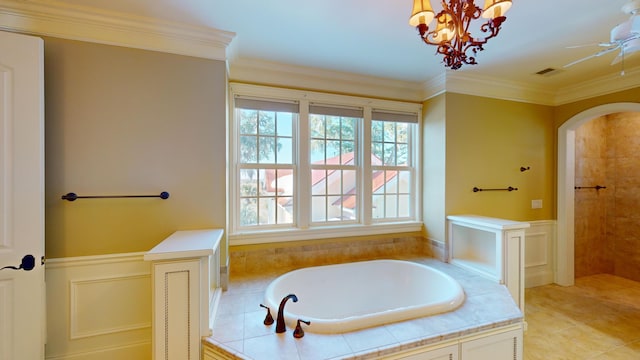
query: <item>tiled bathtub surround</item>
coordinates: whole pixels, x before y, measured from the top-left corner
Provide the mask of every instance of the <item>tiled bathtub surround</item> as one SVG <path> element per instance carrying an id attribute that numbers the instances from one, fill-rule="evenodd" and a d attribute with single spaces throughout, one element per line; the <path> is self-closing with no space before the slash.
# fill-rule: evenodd
<path id="1" fill-rule="evenodd" d="M 326 240 L 311 242 L 307 241 L 303 244 L 297 243 L 284 243 L 277 245 L 270 244 L 263 246 L 243 246 L 230 248 L 230 272 L 231 276 L 240 274 L 274 272 L 281 273 L 285 271 L 305 267 L 384 258 L 398 259 L 410 257 L 433 257 L 439 259 L 444 259 L 444 244 L 424 239 L 421 234 L 409 235 L 390 237 L 381 236 L 374 238 L 370 237 Z"/>
<path id="2" fill-rule="evenodd" d="M 276 334 L 274 325 L 268 326 L 263 325 L 265 311 L 258 306 L 262 302 L 265 288 L 279 273 L 261 274 L 256 272 L 231 275 L 229 289 L 222 296 L 214 324 L 213 335 L 208 341 L 212 345 L 225 350 L 230 358 L 263 360 L 354 359 L 371 359 L 381 355 L 392 353 L 510 324 L 520 323 L 522 315 L 505 287 L 481 277 L 432 258 L 421 257 L 410 259 L 444 271 L 459 281 L 465 290 L 466 301 L 460 308 L 453 312 L 342 334 L 316 334 L 307 332 L 303 339 L 294 339 L 290 328 L 283 334 Z"/>
<path id="3" fill-rule="evenodd" d="M 576 186 L 588 186 L 603 185 L 608 188 L 597 191 L 592 189 L 575 190 L 575 277 L 604 273 L 613 274 L 635 280 L 640 281 L 640 144 L 640 113 L 618 113 L 596 118 L 576 129 L 576 157 L 575 180 Z"/>

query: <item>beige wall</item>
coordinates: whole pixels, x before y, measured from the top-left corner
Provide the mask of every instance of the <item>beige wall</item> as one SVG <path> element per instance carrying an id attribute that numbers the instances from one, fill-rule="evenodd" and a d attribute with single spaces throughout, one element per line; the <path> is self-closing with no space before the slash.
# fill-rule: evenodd
<path id="1" fill-rule="evenodd" d="M 446 226 L 445 216 L 452 214 L 471 214 L 525 221 L 554 219 L 555 210 L 554 173 L 555 159 L 555 135 L 553 127 L 553 107 L 451 93 L 447 93 L 425 102 L 423 159 L 424 165 L 424 221 L 429 239 L 445 242 Z M 517 187 L 519 191 L 473 192 L 473 187 L 488 188 L 505 188 L 509 186 Z M 535 198 L 543 201 L 542 209 L 531 209 L 531 202 Z M 529 171 L 521 172 L 519 167 L 530 167 Z"/>
<path id="2" fill-rule="evenodd" d="M 537 220 L 552 219 L 555 212 L 554 185 L 554 162 L 555 135 L 552 129 L 552 107 L 449 93 L 447 95 L 446 168 L 446 214 L 474 214 L 518 220 Z M 509 186 L 517 187 L 519 191 L 472 192 L 473 187 L 486 188 L 505 188 Z M 544 206 L 540 209 L 531 209 L 531 201 L 535 199 L 541 199 Z M 530 167 L 529 171 L 521 172 L 520 167 Z"/>
<path id="3" fill-rule="evenodd" d="M 444 220 L 446 216 L 445 202 L 447 186 L 445 173 L 446 169 L 446 132 L 447 128 L 446 109 L 446 95 L 442 94 L 426 101 L 423 105 L 423 113 L 422 144 L 423 148 L 422 155 L 422 177 L 423 183 L 422 187 L 423 197 L 423 220 L 427 239 L 444 242 L 446 234 L 446 224 Z"/>
<path id="4" fill-rule="evenodd" d="M 45 37 L 46 159 L 46 251 L 49 258 L 146 251 L 176 230 L 225 227 L 226 167 L 225 103 L 226 97 L 225 62 L 133 49 Z M 71 202 L 60 200 L 61 195 L 72 192 L 82 195 L 157 194 L 167 190 L 172 196 L 168 199 L 81 199 Z"/>

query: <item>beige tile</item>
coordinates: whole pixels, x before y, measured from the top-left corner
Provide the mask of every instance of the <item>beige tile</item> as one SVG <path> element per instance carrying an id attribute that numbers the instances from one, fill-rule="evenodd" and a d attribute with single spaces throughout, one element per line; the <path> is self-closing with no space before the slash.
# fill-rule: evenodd
<path id="1" fill-rule="evenodd" d="M 381 347 L 395 343 L 396 341 L 392 334 L 384 327 L 374 327 L 376 328 L 366 329 L 344 334 L 344 337 L 351 349 L 356 353 L 366 350 Z"/>
<path id="2" fill-rule="evenodd" d="M 600 274 L 576 279 L 575 286 L 565 287 L 550 285 L 526 289 L 526 318 L 529 327 L 524 338 L 524 360 L 583 359 L 640 359 L 640 283 L 607 274 Z"/>
<path id="3" fill-rule="evenodd" d="M 244 354 L 255 360 L 299 360 L 300 358 L 296 347 L 295 340 L 289 333 L 275 334 L 268 336 L 263 336 L 247 339 L 244 342 Z"/>
<path id="4" fill-rule="evenodd" d="M 300 358 L 306 360 L 320 360 L 336 358 L 341 356 L 350 355 L 352 351 L 343 336 L 339 334 L 335 335 L 316 334 L 312 333 L 306 333 L 303 338 L 296 339 L 295 342 Z"/>

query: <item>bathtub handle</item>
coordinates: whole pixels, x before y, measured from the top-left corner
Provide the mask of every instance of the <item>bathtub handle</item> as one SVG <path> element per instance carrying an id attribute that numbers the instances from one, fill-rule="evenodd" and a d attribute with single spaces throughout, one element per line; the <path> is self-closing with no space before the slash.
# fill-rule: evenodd
<path id="1" fill-rule="evenodd" d="M 304 336 L 304 332 L 301 326 L 301 322 L 307 324 L 305 325 L 309 325 L 312 323 L 309 321 L 307 321 L 299 319 L 298 318 L 296 327 L 293 333 L 294 338 L 301 338 Z"/>
<path id="2" fill-rule="evenodd" d="M 263 322 L 266 325 L 270 325 L 274 323 L 274 320 L 270 312 L 270 308 L 262 304 L 260 304 L 260 307 L 267 309 L 267 313 L 265 318 Z"/>

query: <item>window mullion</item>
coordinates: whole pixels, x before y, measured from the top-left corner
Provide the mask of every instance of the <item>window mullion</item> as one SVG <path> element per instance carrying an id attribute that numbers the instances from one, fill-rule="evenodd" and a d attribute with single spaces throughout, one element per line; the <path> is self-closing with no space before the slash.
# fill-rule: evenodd
<path id="1" fill-rule="evenodd" d="M 300 100 L 299 117 L 298 125 L 297 129 L 298 133 L 296 144 L 298 151 L 293 153 L 295 157 L 294 163 L 298 164 L 297 183 L 296 187 L 297 195 L 297 216 L 296 221 L 299 229 L 308 229 L 311 221 L 311 188 L 309 185 L 311 181 L 310 152 L 309 107 L 309 100 Z"/>
<path id="2" fill-rule="evenodd" d="M 361 222 L 366 225 L 370 225 L 372 222 L 372 215 L 371 211 L 372 207 L 372 173 L 371 162 L 372 142 L 371 133 L 372 111 L 371 107 L 366 106 L 363 110 L 363 120 L 361 123 L 360 133 L 363 135 L 358 145 L 360 149 L 359 153 L 361 154 L 360 183 L 360 206 Z"/>

